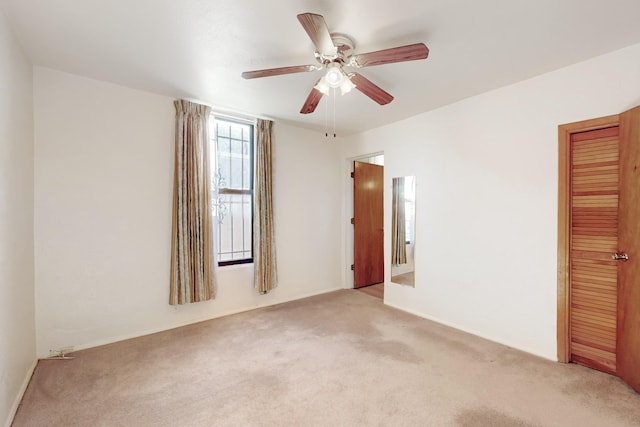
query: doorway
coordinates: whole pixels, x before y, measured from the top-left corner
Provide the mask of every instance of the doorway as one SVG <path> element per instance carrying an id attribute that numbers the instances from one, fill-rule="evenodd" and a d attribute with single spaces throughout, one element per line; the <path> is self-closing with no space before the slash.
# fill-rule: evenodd
<path id="1" fill-rule="evenodd" d="M 359 288 L 384 282 L 384 232 L 383 209 L 384 205 L 383 196 L 384 167 L 380 165 L 355 161 L 353 174 L 354 188 L 354 215 L 352 221 L 354 228 L 354 288 Z"/>
<path id="2" fill-rule="evenodd" d="M 381 152 L 355 158 L 348 159 L 349 175 L 349 181 L 348 216 L 350 241 L 347 247 L 352 249 L 347 251 L 348 257 L 348 284 L 355 289 L 375 286 L 377 294 L 383 294 L 384 280 L 384 226 L 383 221 L 384 199 L 384 156 Z"/>
<path id="3" fill-rule="evenodd" d="M 559 126 L 558 305 L 558 361 L 577 363 L 619 376 L 636 390 L 640 391 L 640 326 L 640 193 L 640 106 L 621 114 Z"/>

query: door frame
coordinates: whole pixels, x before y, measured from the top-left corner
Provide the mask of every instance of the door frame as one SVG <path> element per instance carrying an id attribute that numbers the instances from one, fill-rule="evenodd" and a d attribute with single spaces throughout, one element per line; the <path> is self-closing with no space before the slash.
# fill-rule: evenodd
<path id="1" fill-rule="evenodd" d="M 615 126 L 619 125 L 619 114 L 565 124 L 558 126 L 558 240 L 557 315 L 557 357 L 559 362 L 567 364 L 570 360 L 570 295 L 569 291 L 570 281 L 571 203 L 570 187 L 571 183 L 571 146 L 570 142 L 572 134 L 582 132 Z"/>
<path id="2" fill-rule="evenodd" d="M 384 165 L 359 161 L 353 161 L 354 213 L 354 220 L 352 228 L 354 233 L 354 288 L 360 288 L 385 282 L 386 265 L 385 267 L 384 202 Z M 356 193 L 358 197 L 356 206 Z"/>
<path id="3" fill-rule="evenodd" d="M 350 267 L 354 262 L 354 233 L 353 226 L 350 221 L 354 213 L 354 209 L 353 205 L 354 199 L 353 179 L 350 175 L 353 171 L 353 161 L 364 161 L 381 155 L 384 156 L 384 151 L 378 151 L 345 158 L 344 168 L 344 192 L 345 196 L 344 201 L 344 216 L 343 227 L 345 239 L 344 250 L 344 289 L 354 289 L 354 275 Z M 385 238 L 385 255 L 386 253 L 386 240 Z M 385 271 L 385 282 L 386 280 L 386 269 Z"/>

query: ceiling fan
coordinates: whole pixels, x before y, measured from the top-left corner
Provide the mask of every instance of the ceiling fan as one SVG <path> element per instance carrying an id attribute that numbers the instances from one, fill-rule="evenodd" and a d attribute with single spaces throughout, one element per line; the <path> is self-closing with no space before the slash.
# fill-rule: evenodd
<path id="1" fill-rule="evenodd" d="M 394 97 L 363 76 L 355 72 L 346 72 L 343 67 L 360 68 L 377 65 L 423 59 L 428 58 L 429 50 L 425 44 L 419 43 L 360 54 L 353 54 L 355 44 L 352 39 L 341 33 L 330 33 L 322 15 L 311 13 L 303 13 L 296 16 L 316 48 L 315 57 L 319 65 L 308 65 L 292 66 L 243 72 L 241 77 L 249 79 L 320 70 L 327 70 L 325 74 L 320 78 L 309 94 L 300 112 L 304 114 L 312 113 L 316 108 L 323 95 L 328 95 L 331 88 L 335 89 L 340 88 L 342 94 L 346 93 L 355 88 L 379 104 L 384 105 L 390 103 Z"/>

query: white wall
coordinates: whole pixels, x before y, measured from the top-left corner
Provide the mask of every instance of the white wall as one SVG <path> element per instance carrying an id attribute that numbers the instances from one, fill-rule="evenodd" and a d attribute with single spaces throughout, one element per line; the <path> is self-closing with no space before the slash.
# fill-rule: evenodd
<path id="1" fill-rule="evenodd" d="M 469 99 L 390 125 L 358 135 L 344 148 L 343 160 L 365 153 L 385 151 L 385 237 L 386 259 L 390 257 L 390 226 L 391 176 L 416 175 L 416 287 L 412 288 L 389 283 L 388 269 L 386 274 L 385 303 L 550 359 L 556 359 L 557 195 L 557 125 L 565 123 L 619 113 L 640 103 L 640 44 Z M 350 195 L 344 190 L 345 204 Z"/>
<path id="2" fill-rule="evenodd" d="M 33 202 L 33 107 L 31 66 L 14 39 L 1 12 L 0 15 L 0 254 L 0 345 L 0 425 L 9 425 L 36 361 L 34 313 Z"/>
<path id="3" fill-rule="evenodd" d="M 336 147 L 327 144 L 320 135 L 276 122 L 274 130 L 274 204 L 279 277 L 279 287 L 269 295 L 259 296 L 252 286 L 252 267 L 248 265 L 221 268 L 217 299 L 211 301 L 174 307 L 168 305 L 174 136 L 174 114 L 173 99 L 43 68 L 36 67 L 34 74 L 35 108 L 35 200 L 37 339 L 38 356 L 47 356 L 50 351 L 71 346 L 77 349 L 149 333 L 227 314 L 340 288 L 340 210 L 341 194 L 332 190 L 340 185 Z"/>

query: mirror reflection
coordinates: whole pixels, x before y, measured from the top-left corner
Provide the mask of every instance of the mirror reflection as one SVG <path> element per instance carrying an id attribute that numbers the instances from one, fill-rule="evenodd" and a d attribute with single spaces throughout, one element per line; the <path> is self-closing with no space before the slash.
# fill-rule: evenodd
<path id="1" fill-rule="evenodd" d="M 415 176 L 406 176 L 404 177 L 394 177 L 392 180 L 393 187 L 392 194 L 392 221 L 391 274 L 391 281 L 398 284 L 415 286 L 414 269 L 415 229 Z"/>

